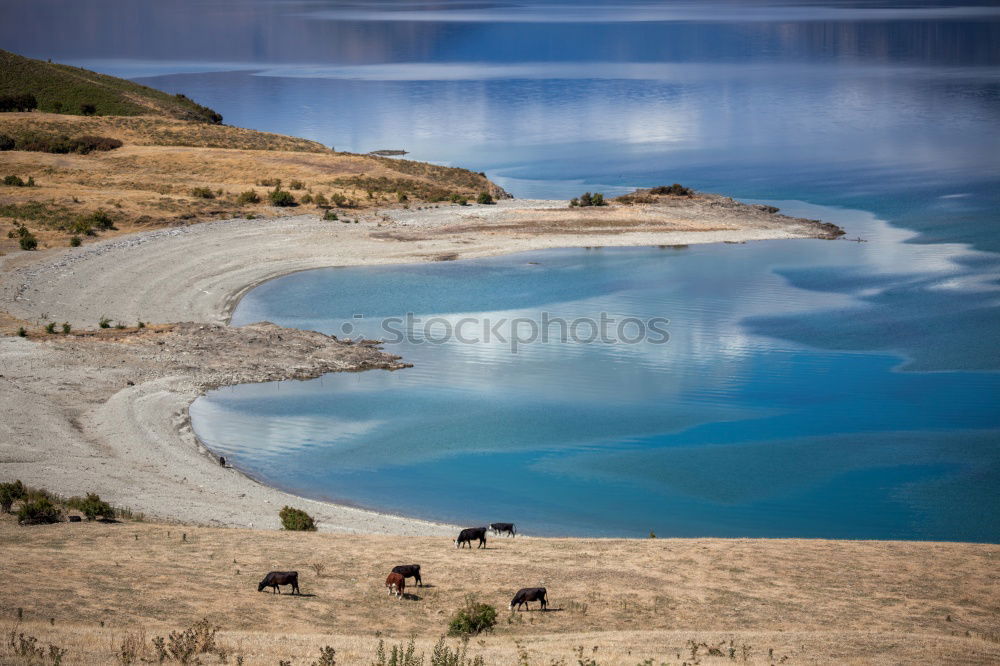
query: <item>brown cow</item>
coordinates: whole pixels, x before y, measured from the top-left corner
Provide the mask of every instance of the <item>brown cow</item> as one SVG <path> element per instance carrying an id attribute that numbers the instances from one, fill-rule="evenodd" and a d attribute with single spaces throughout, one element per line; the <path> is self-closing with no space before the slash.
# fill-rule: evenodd
<path id="1" fill-rule="evenodd" d="M 395 594 L 398 600 L 402 598 L 405 588 L 405 579 L 403 575 L 393 572 L 388 575 L 385 583 L 389 597 Z"/>

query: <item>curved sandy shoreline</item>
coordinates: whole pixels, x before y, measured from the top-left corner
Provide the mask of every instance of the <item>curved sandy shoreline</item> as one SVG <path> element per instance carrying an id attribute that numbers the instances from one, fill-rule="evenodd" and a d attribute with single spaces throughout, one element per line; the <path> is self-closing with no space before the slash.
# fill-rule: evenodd
<path id="1" fill-rule="evenodd" d="M 613 245 L 671 245 L 823 236 L 820 229 L 807 221 L 722 203 L 695 212 L 706 220 L 644 213 L 644 231 L 541 232 L 529 225 L 535 215 L 557 225 L 565 214 L 565 202 L 512 200 L 497 205 L 385 211 L 359 216 L 360 223 L 325 222 L 311 216 L 254 220 L 228 220 L 129 235 L 70 250 L 18 254 L 0 258 L 0 307 L 19 319 L 40 324 L 48 320 L 70 323 L 75 329 L 94 328 L 102 315 L 132 325 L 137 321 L 226 324 L 240 297 L 259 283 L 292 272 L 324 267 L 412 262 L 477 257 L 554 247 Z M 0 385 L 10 397 L 9 418 L 0 424 L 0 475 L 68 494 L 97 492 L 111 501 L 159 518 L 208 525 L 278 528 L 277 509 L 291 503 L 313 514 L 324 531 L 437 535 L 454 533 L 453 526 L 300 498 L 259 483 L 232 468 L 222 468 L 192 432 L 188 410 L 192 401 L 210 387 L 231 383 L 315 376 L 334 369 L 356 369 L 347 360 L 330 366 L 315 360 L 335 345 L 320 341 L 308 353 L 247 377 L 232 369 L 206 377 L 198 360 L 183 361 L 206 347 L 200 338 L 164 363 L 159 348 L 133 359 L 137 343 L 54 340 L 43 343 L 8 336 L 0 339 Z M 530 207 L 529 224 L 524 224 L 524 207 Z M 361 353 L 337 348 L 336 354 Z M 150 341 L 136 337 L 141 348 Z"/>

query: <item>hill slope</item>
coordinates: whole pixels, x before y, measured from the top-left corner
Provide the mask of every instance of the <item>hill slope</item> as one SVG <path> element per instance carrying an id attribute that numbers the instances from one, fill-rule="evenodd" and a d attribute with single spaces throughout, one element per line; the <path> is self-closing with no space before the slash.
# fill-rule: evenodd
<path id="1" fill-rule="evenodd" d="M 0 96 L 33 94 L 41 111 L 85 116 L 84 105 L 92 105 L 94 115 L 119 116 L 156 115 L 199 122 L 222 123 L 221 115 L 182 96 L 170 94 L 122 79 L 75 67 L 28 58 L 0 49 Z"/>

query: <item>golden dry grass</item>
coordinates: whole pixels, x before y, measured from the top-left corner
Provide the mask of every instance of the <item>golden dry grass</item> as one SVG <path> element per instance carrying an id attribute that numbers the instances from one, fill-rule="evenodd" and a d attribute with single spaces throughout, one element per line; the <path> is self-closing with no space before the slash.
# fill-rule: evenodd
<path id="1" fill-rule="evenodd" d="M 299 200 L 305 195 L 344 196 L 349 206 L 364 209 L 396 203 L 398 190 L 407 194 L 411 201 L 434 194 L 456 193 L 473 198 L 479 191 L 495 190 L 484 176 L 466 170 L 372 156 L 337 153 L 311 141 L 250 130 L 153 117 L 81 117 L 39 113 L 0 114 L 0 134 L 18 135 L 27 131 L 74 136 L 91 134 L 121 139 L 126 145 L 116 150 L 85 155 L 13 151 L 0 152 L 0 176 L 33 177 L 38 187 L 0 186 L 0 252 L 16 249 L 17 241 L 7 237 L 16 219 L 25 222 L 44 248 L 68 244 L 70 234 L 57 227 L 79 215 L 105 210 L 121 232 L 251 214 L 261 218 L 322 211 L 312 204 L 282 209 L 268 205 L 267 194 L 274 186 L 261 184 L 280 180 L 286 190 L 297 180 L 304 188 L 290 191 Z M 263 201 L 259 204 L 239 204 L 238 194 L 254 189 Z M 208 188 L 216 198 L 208 199 L 192 195 L 195 188 Z M 101 232 L 104 237 L 117 232 Z"/>
<path id="2" fill-rule="evenodd" d="M 113 647 L 129 631 L 141 627 L 150 637 L 188 626 L 203 616 L 222 628 L 221 640 L 249 663 L 274 664 L 281 658 L 310 664 L 323 644 L 337 648 L 340 663 L 369 663 L 378 633 L 397 642 L 414 635 L 425 652 L 445 630 L 448 618 L 469 593 L 502 610 L 495 634 L 471 642 L 471 650 L 495 664 L 517 663 L 517 640 L 530 652 L 531 663 L 548 664 L 555 658 L 576 664 L 573 648 L 581 646 L 601 664 L 678 663 L 688 658 L 687 641 L 751 646 L 751 663 L 770 663 L 768 648 L 788 663 L 981 663 L 1000 660 L 997 630 L 1000 613 L 1000 546 L 969 544 L 795 540 L 623 540 L 494 538 L 486 550 L 456 550 L 448 539 L 289 533 L 132 523 L 112 525 L 92 523 L 19 527 L 7 516 L 0 523 L 5 579 L 0 598 L 8 631 L 22 607 L 24 631 L 69 650 L 66 663 L 109 663 Z M 413 596 L 398 602 L 387 598 L 382 584 L 393 564 L 421 563 L 427 587 L 407 589 Z M 271 569 L 299 570 L 303 597 L 256 592 L 256 583 Z M 552 610 L 509 614 L 505 608 L 517 587 L 546 585 Z M 701 663 L 724 663 L 728 658 L 711 658 Z"/>

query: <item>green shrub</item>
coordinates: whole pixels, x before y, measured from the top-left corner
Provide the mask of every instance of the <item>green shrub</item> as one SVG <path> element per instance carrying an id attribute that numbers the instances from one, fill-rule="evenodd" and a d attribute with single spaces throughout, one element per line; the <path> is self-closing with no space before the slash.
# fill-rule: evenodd
<path id="1" fill-rule="evenodd" d="M 296 201 L 293 195 L 289 192 L 277 188 L 269 193 L 268 197 L 272 205 L 280 207 L 288 207 L 296 205 Z"/>
<path id="2" fill-rule="evenodd" d="M 45 152 L 61 154 L 71 153 L 86 154 L 95 151 L 109 151 L 120 147 L 124 144 L 120 140 L 105 137 L 86 135 L 74 138 L 63 135 L 50 135 L 34 132 L 30 132 L 19 136 L 15 140 L 15 145 L 13 149 L 24 151 Z"/>
<path id="3" fill-rule="evenodd" d="M 650 194 L 661 195 L 686 196 L 690 196 L 694 193 L 688 188 L 676 183 L 669 186 L 661 186 L 655 187 L 650 190 Z"/>
<path id="4" fill-rule="evenodd" d="M 294 180 L 289 183 L 289 188 L 293 190 L 300 190 L 304 189 L 305 185 L 302 181 Z"/>
<path id="5" fill-rule="evenodd" d="M 316 206 L 321 208 L 325 208 L 329 206 L 329 202 L 327 198 L 323 194 L 319 193 L 313 197 L 313 202 Z"/>
<path id="6" fill-rule="evenodd" d="M 311 666 L 336 666 L 336 652 L 334 648 L 330 646 L 324 646 L 320 651 L 320 656 L 318 660 L 313 662 Z"/>
<path id="7" fill-rule="evenodd" d="M 49 497 L 45 496 L 40 496 L 33 499 L 30 497 L 23 502 L 17 513 L 19 523 L 24 524 L 33 524 L 54 523 L 59 521 L 61 517 L 61 513 L 59 509 Z"/>
<path id="8" fill-rule="evenodd" d="M 322 220 L 327 221 L 336 221 L 339 219 L 338 214 L 331 210 L 325 210 Z"/>
<path id="9" fill-rule="evenodd" d="M 36 237 L 29 232 L 27 232 L 19 237 L 19 245 L 22 250 L 27 251 L 36 250 L 38 243 Z"/>
<path id="10" fill-rule="evenodd" d="M 603 206 L 607 205 L 602 193 L 594 193 L 586 192 L 578 198 L 571 199 L 569 204 L 572 208 L 578 206 L 580 207 Z"/>
<path id="11" fill-rule="evenodd" d="M 205 187 L 196 187 L 191 190 L 191 196 L 196 198 L 211 199 L 215 199 L 215 194 L 209 188 Z"/>
<path id="12" fill-rule="evenodd" d="M 468 595 L 462 608 L 458 609 L 449 621 L 448 634 L 452 636 L 469 636 L 491 631 L 496 624 L 497 612 L 494 607 L 477 601 L 474 596 Z"/>
<path id="13" fill-rule="evenodd" d="M 402 192 L 397 192 L 397 200 L 399 203 L 403 203 L 408 201 L 408 197 L 406 193 Z"/>
<path id="14" fill-rule="evenodd" d="M 50 334 L 54 334 L 55 332 L 56 323 L 54 322 L 49 322 L 45 327 L 45 331 Z"/>
<path id="15" fill-rule="evenodd" d="M 61 327 L 62 329 L 62 333 L 65 334 L 69 334 L 71 331 L 71 326 L 68 322 L 64 322 Z"/>
<path id="16" fill-rule="evenodd" d="M 96 114 L 97 110 L 95 105 L 90 103 L 81 103 L 79 108 L 81 114 L 87 116 Z"/>
<path id="17" fill-rule="evenodd" d="M 16 144 L 15 140 L 11 137 L 4 134 L 0 134 L 0 151 L 6 151 L 13 150 Z"/>
<path id="18" fill-rule="evenodd" d="M 27 332 L 25 328 L 20 326 L 17 333 L 19 337 L 27 337 Z"/>
<path id="19" fill-rule="evenodd" d="M 70 247 L 79 247 L 81 244 L 81 238 L 78 236 L 72 236 L 69 241 Z"/>
<path id="20" fill-rule="evenodd" d="M 112 519 L 116 516 L 114 510 L 108 503 L 104 501 L 95 493 L 88 493 L 85 498 L 74 497 L 67 501 L 67 505 L 71 508 L 78 510 L 86 516 L 88 520 L 94 520 L 99 517 L 107 519 Z"/>
<path id="21" fill-rule="evenodd" d="M 66 231 L 73 234 L 81 234 L 91 236 L 95 235 L 95 230 L 106 231 L 115 229 L 113 221 L 109 214 L 100 209 L 89 214 L 82 214 L 77 216 L 71 221 L 63 224 L 62 228 Z"/>
<path id="22" fill-rule="evenodd" d="M 302 510 L 293 508 L 289 506 L 285 506 L 280 510 L 279 515 L 284 530 L 293 531 L 314 531 L 317 529 L 314 521 L 312 517 Z"/>
<path id="23" fill-rule="evenodd" d="M 14 501 L 20 500 L 26 498 L 26 490 L 20 479 L 13 482 L 0 483 L 0 508 L 5 513 L 10 513 Z M 21 331 L 25 330 L 22 327 Z"/>
<path id="24" fill-rule="evenodd" d="M 38 107 L 37 101 L 33 94 L 29 94 L 4 95 L 0 96 L 0 112 L 25 111 L 30 111 Z"/>
<path id="25" fill-rule="evenodd" d="M 3 185 L 8 186 L 25 187 L 25 182 L 21 178 L 15 175 L 8 175 L 3 178 Z"/>
<path id="26" fill-rule="evenodd" d="M 256 204 L 260 202 L 260 195 L 254 190 L 248 190 L 239 194 L 237 198 L 237 203 L 241 205 L 252 204 Z"/>
<path id="27" fill-rule="evenodd" d="M 103 315 L 99 321 L 99 327 L 103 329 L 110 328 L 110 324 L 111 320 Z"/>
<path id="28" fill-rule="evenodd" d="M 481 192 L 477 198 L 477 203 L 489 205 L 494 203 L 493 197 L 487 192 Z"/>
<path id="29" fill-rule="evenodd" d="M 313 198 L 311 194 L 307 193 L 301 197 L 300 202 L 303 204 L 309 204 L 313 203 Z"/>

